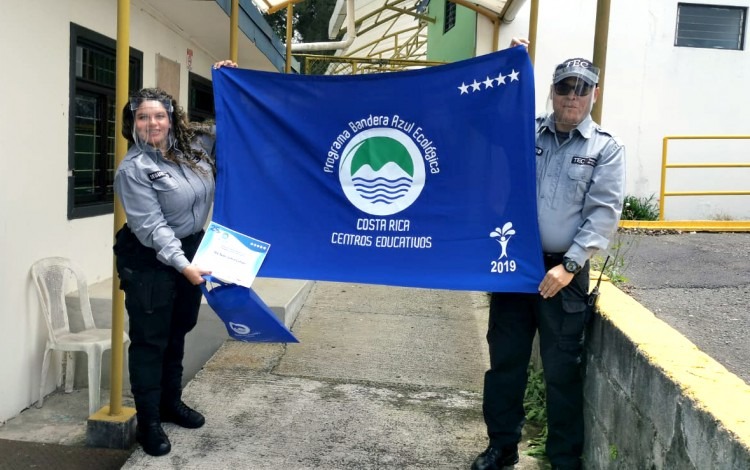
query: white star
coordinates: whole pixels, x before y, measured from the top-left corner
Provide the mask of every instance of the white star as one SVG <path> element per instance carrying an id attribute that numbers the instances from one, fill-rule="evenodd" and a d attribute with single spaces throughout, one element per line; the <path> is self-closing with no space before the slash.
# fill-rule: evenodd
<path id="1" fill-rule="evenodd" d="M 493 86 L 494 79 L 492 79 L 487 76 L 485 81 L 483 82 L 485 86 L 485 89 L 492 88 Z"/>
<path id="2" fill-rule="evenodd" d="M 510 75 L 511 81 L 516 81 L 520 80 L 518 78 L 519 72 L 518 72 L 513 69 Z"/>
<path id="3" fill-rule="evenodd" d="M 497 77 L 495 79 L 498 83 L 498 85 L 505 84 L 505 80 L 507 76 L 503 76 L 502 73 L 499 73 Z"/>
<path id="4" fill-rule="evenodd" d="M 468 85 L 462 82 L 462 85 L 458 87 L 461 93 L 460 93 L 461 95 L 467 93 L 468 93 Z"/>
<path id="5" fill-rule="evenodd" d="M 475 79 L 471 85 L 472 87 L 472 91 L 480 91 L 480 82 L 477 82 Z"/>

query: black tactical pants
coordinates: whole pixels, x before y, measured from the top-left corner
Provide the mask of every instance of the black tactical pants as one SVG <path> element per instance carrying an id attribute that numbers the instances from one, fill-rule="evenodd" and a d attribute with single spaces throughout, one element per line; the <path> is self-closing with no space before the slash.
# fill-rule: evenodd
<path id="1" fill-rule="evenodd" d="M 131 386 L 139 423 L 159 420 L 159 409 L 162 403 L 170 403 L 181 399 L 181 389 L 185 336 L 196 326 L 202 293 L 198 286 L 193 286 L 182 274 L 158 261 L 154 251 L 142 246 L 126 226 L 118 233 L 115 248 L 120 285 L 125 292 L 125 304 L 129 317 L 129 333 L 131 340 L 129 351 L 129 369 Z M 184 251 L 189 260 L 193 257 L 201 238 L 201 233 L 182 239 Z"/>
<path id="2" fill-rule="evenodd" d="M 525 422 L 523 403 L 533 339 L 538 329 L 546 385 L 548 428 L 546 451 L 553 465 L 569 468 L 579 468 L 583 445 L 583 384 L 582 369 L 584 328 L 587 318 L 586 299 L 589 282 L 589 263 L 583 268 L 565 288 L 554 297 L 545 300 L 538 294 L 492 293 L 487 337 L 490 355 L 490 369 L 485 373 L 483 411 L 491 446 L 500 448 L 517 443 L 521 440 L 521 430 Z M 545 257 L 546 270 L 560 263 L 561 259 Z"/>

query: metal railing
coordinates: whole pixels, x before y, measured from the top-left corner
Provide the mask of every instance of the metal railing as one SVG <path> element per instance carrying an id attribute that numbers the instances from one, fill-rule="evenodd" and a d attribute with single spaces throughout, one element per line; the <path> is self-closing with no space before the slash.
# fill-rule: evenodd
<path id="1" fill-rule="evenodd" d="M 296 58 L 303 63 L 303 73 L 307 75 L 349 75 L 401 71 L 412 69 L 440 65 L 446 62 L 434 61 L 399 59 L 386 59 L 362 57 L 358 58 L 307 54 L 295 54 Z"/>
<path id="2" fill-rule="evenodd" d="M 664 201 L 666 196 L 693 196 L 716 195 L 728 196 L 733 195 L 750 195 L 750 190 L 745 191 L 666 191 L 666 173 L 667 169 L 676 168 L 750 168 L 750 163 L 685 163 L 667 164 L 668 140 L 707 140 L 750 139 L 750 135 L 696 135 L 690 136 L 688 135 L 676 136 L 665 136 L 663 139 L 662 154 L 661 177 L 659 204 L 659 221 L 664 221 Z"/>

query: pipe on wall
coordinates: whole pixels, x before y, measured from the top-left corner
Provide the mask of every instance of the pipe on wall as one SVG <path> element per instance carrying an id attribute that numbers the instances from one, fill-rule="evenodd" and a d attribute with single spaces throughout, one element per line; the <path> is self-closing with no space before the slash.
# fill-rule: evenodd
<path id="1" fill-rule="evenodd" d="M 354 0 L 346 0 L 347 22 L 346 39 L 335 42 L 320 42 L 291 44 L 291 52 L 305 52 L 326 50 L 343 49 L 347 48 L 352 44 L 356 37 Z"/>

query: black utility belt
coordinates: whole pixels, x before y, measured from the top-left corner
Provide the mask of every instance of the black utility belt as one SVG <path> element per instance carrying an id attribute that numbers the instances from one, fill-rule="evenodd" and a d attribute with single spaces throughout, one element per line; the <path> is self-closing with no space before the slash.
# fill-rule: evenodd
<path id="1" fill-rule="evenodd" d="M 144 246 L 126 224 L 116 233 L 116 242 L 114 248 L 114 252 L 118 258 L 122 258 L 124 263 L 131 266 L 158 267 L 168 267 L 157 260 L 157 255 L 154 249 Z M 180 239 L 183 250 L 188 259 L 192 259 L 205 231 L 201 230 L 200 231 Z"/>
<path id="2" fill-rule="evenodd" d="M 558 264 L 562 263 L 565 253 L 552 253 L 544 252 L 543 255 L 545 262 L 555 262 Z"/>

